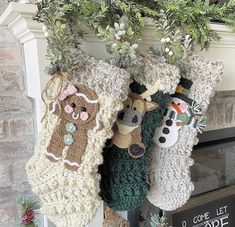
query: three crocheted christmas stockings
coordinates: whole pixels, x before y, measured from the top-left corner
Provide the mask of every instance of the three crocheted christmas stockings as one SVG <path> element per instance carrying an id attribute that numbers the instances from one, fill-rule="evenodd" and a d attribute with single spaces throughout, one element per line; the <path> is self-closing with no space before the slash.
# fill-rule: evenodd
<path id="1" fill-rule="evenodd" d="M 52 96 L 60 91 L 57 99 L 48 104 L 48 111 L 42 123 L 42 131 L 38 139 L 34 155 L 28 163 L 26 167 L 29 179 L 35 193 L 41 198 L 43 205 L 42 211 L 59 227 L 66 227 L 70 226 L 83 227 L 91 221 L 100 205 L 101 201 L 98 195 L 97 184 L 99 178 L 97 173 L 98 165 L 102 163 L 102 150 L 108 137 L 111 138 L 113 134 L 112 127 L 116 119 L 117 114 L 123 107 L 123 101 L 127 98 L 129 83 L 129 75 L 126 71 L 111 65 L 102 61 L 98 61 L 92 58 L 88 58 L 83 68 L 79 68 L 70 76 L 70 80 L 60 89 L 61 84 L 57 78 L 46 91 Z"/>
<path id="2" fill-rule="evenodd" d="M 149 186 L 146 175 L 149 169 L 149 159 L 148 155 L 150 151 L 154 146 L 153 135 L 154 137 L 155 127 L 160 127 L 164 111 L 171 101 L 170 94 L 174 93 L 180 77 L 177 67 L 163 63 L 160 63 L 148 57 L 140 59 L 142 72 L 138 75 L 134 76 L 134 81 L 130 86 L 130 91 L 128 99 L 124 103 L 124 109 L 120 111 L 114 129 L 114 136 L 110 144 L 105 148 L 103 153 L 104 163 L 99 168 L 99 172 L 101 173 L 100 190 L 101 197 L 110 208 L 121 211 L 135 208 L 139 206 L 146 197 Z"/>
<path id="3" fill-rule="evenodd" d="M 198 141 L 197 136 L 198 132 L 205 127 L 204 115 L 209 104 L 210 98 L 214 93 L 214 90 L 220 81 L 223 72 L 223 68 L 220 62 L 214 61 L 197 56 L 192 56 L 185 62 L 182 74 L 183 78 L 178 87 L 175 94 L 172 98 L 172 102 L 165 113 L 162 127 L 156 128 L 154 139 L 157 145 L 151 157 L 151 169 L 150 173 L 151 187 L 150 191 L 147 196 L 148 200 L 156 206 L 168 211 L 174 210 L 184 205 L 190 197 L 191 194 L 194 189 L 194 186 L 190 178 L 190 168 L 193 164 L 193 160 L 190 158 L 193 147 Z"/>

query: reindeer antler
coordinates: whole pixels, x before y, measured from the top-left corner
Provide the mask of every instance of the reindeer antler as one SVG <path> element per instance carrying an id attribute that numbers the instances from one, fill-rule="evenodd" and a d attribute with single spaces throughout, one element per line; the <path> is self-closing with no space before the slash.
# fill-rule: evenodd
<path id="1" fill-rule="evenodd" d="M 146 101 L 151 101 L 151 95 L 155 94 L 158 90 L 163 89 L 163 85 L 161 84 L 160 80 L 158 80 L 154 83 L 156 84 L 150 85 L 151 84 L 146 85 L 147 89 L 147 90 L 140 95 L 142 98 L 148 100 Z"/>

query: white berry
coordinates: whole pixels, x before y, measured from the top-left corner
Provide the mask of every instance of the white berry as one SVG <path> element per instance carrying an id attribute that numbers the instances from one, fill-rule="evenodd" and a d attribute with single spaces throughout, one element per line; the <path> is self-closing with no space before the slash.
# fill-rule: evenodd
<path id="1" fill-rule="evenodd" d="M 164 40 L 168 43 L 170 42 L 170 38 L 168 37 Z"/>
<path id="2" fill-rule="evenodd" d="M 166 47 L 165 52 L 169 52 L 170 50 L 171 49 L 167 48 Z"/>
<path id="3" fill-rule="evenodd" d="M 169 54 L 171 57 L 173 55 L 173 51 L 170 51 Z"/>
<path id="4" fill-rule="evenodd" d="M 43 24 L 42 29 L 45 33 L 47 31 L 47 27 L 44 25 Z"/>
<path id="5" fill-rule="evenodd" d="M 49 35 L 48 31 L 47 33 L 46 31 L 44 34 L 45 37 L 48 37 Z"/>
<path id="6" fill-rule="evenodd" d="M 164 39 L 163 37 L 161 40 L 162 43 L 165 43 L 166 41 L 165 37 Z"/>

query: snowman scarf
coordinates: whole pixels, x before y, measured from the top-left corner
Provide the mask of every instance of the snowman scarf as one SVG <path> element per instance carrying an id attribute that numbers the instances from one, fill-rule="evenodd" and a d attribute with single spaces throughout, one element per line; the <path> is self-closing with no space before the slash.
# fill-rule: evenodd
<path id="1" fill-rule="evenodd" d="M 172 99 L 172 103 L 167 112 L 164 118 L 162 127 L 156 129 L 156 131 L 154 139 L 157 145 L 152 154 L 151 161 L 150 179 L 151 183 L 151 189 L 147 196 L 149 201 L 156 206 L 164 210 L 171 211 L 183 206 L 189 199 L 194 187 L 190 177 L 190 168 L 193 164 L 193 160 L 190 158 L 193 147 L 198 141 L 197 136 L 198 131 L 201 131 L 205 126 L 205 122 L 203 115 L 207 109 L 211 97 L 214 93 L 215 88 L 221 80 L 223 69 L 221 62 L 214 61 L 197 56 L 193 56 L 188 58 L 184 65 L 183 77 L 192 82 L 191 87 L 186 93 L 187 96 L 184 101 L 179 98 L 184 96 L 177 95 Z M 178 108 L 174 108 L 177 104 Z"/>

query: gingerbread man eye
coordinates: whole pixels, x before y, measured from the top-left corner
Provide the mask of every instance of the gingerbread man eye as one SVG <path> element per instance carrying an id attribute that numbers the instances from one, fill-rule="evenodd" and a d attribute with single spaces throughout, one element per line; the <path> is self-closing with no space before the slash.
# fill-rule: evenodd
<path id="1" fill-rule="evenodd" d="M 72 108 L 75 108 L 76 106 L 75 102 L 74 104 L 73 102 L 71 105 Z"/>

